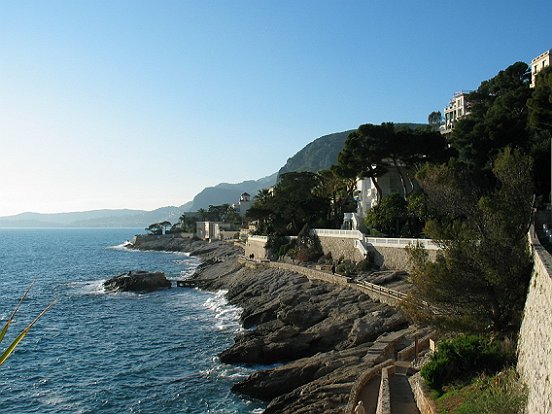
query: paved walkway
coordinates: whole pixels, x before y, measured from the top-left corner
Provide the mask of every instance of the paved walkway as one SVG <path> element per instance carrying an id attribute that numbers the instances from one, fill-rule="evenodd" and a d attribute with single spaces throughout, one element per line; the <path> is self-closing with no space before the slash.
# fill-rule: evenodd
<path id="1" fill-rule="evenodd" d="M 391 411 L 394 414 L 419 414 L 419 413 L 407 376 L 401 373 L 396 373 L 389 378 L 390 391 Z"/>
<path id="2" fill-rule="evenodd" d="M 379 374 L 369 381 L 360 394 L 360 398 L 363 402 L 366 410 L 366 414 L 375 414 L 377 406 L 381 377 Z"/>

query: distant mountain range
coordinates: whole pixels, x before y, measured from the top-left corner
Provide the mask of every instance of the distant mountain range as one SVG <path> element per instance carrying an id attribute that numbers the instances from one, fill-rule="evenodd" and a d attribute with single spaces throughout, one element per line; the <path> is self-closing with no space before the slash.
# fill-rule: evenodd
<path id="1" fill-rule="evenodd" d="M 316 172 L 334 165 L 347 137 L 352 130 L 322 136 L 316 139 L 292 156 L 278 172 L 266 177 L 256 180 L 250 180 L 234 184 L 222 183 L 212 187 L 207 187 L 200 192 L 190 201 L 178 207 L 172 206 L 164 207 L 151 211 L 120 209 L 116 210 L 96 210 L 92 211 L 48 214 L 32 213 L 24 213 L 12 216 L 0 217 L 0 227 L 132 227 L 143 228 L 153 223 L 165 221 L 175 223 L 183 212 L 196 211 L 201 208 L 207 209 L 211 205 L 230 204 L 238 202 L 240 194 L 247 192 L 253 197 L 262 189 L 270 187 L 276 184 L 278 176 L 287 172 L 300 172 L 305 171 Z M 417 127 L 423 124 L 396 124 L 398 126 Z"/>
<path id="2" fill-rule="evenodd" d="M 0 227 L 127 227 L 144 228 L 150 224 L 167 220 L 171 222 L 177 221 L 183 211 L 182 207 L 172 207 L 164 207 L 151 211 L 123 209 L 111 210 L 97 210 L 81 212 L 57 213 L 48 214 L 34 213 L 23 213 L 11 216 L 0 217 Z"/>

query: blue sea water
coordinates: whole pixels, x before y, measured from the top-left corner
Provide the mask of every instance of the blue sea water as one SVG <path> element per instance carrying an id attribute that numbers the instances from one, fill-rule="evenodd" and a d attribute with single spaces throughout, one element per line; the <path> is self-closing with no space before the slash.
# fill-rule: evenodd
<path id="1" fill-rule="evenodd" d="M 121 247 L 120 243 L 138 233 L 139 229 L 1 229 L 0 234 L 0 325 L 5 322 L 19 298 L 31 281 L 36 281 L 0 348 L 1 352 L 15 335 L 54 298 L 58 302 L 33 328 L 6 363 L 0 367 L 0 414 L 49 413 L 243 413 L 262 412 L 262 402 L 246 400 L 230 392 L 230 385 L 250 373 L 246 368 L 221 364 L 216 355 L 230 345 L 239 325 L 239 309 L 226 304 L 222 292 L 212 293 L 192 289 L 178 288 L 145 294 L 125 293 L 110 294 L 103 291 L 102 282 L 109 277 L 131 270 L 163 270 L 170 279 L 181 278 L 191 274 L 198 263 L 197 259 L 184 254 L 130 251 Z"/>

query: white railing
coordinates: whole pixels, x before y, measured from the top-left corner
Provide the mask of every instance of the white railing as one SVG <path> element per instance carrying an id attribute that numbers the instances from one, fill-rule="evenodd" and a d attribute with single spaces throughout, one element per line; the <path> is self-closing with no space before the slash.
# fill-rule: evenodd
<path id="1" fill-rule="evenodd" d="M 322 229 L 313 229 L 313 232 L 320 237 L 329 237 L 350 238 L 357 239 L 373 246 L 403 248 L 410 244 L 411 245 L 416 245 L 416 243 L 421 243 L 426 250 L 441 250 L 441 247 L 431 239 L 399 238 L 369 237 L 365 237 L 363 233 L 357 230 Z M 354 246 L 358 248 L 356 244 Z"/>
<path id="2" fill-rule="evenodd" d="M 268 236 L 254 235 L 252 235 L 248 237 L 248 241 L 252 241 L 253 242 L 257 241 L 258 242 L 262 242 L 266 243 L 268 240 Z"/>
<path id="3" fill-rule="evenodd" d="M 368 251 L 365 247 L 362 240 L 356 240 L 355 243 L 355 248 L 360 251 L 361 254 L 366 258 L 368 255 Z"/>
<path id="4" fill-rule="evenodd" d="M 411 245 L 415 245 L 420 242 L 426 250 L 441 250 L 441 247 L 431 239 L 419 239 L 397 238 L 364 237 L 364 242 L 374 246 L 403 248 L 410 244 Z"/>
<path id="5" fill-rule="evenodd" d="M 313 229 L 314 233 L 318 236 L 332 237 L 351 238 L 359 239 L 359 240 L 363 239 L 364 235 L 363 233 L 357 230 L 350 230 L 328 229 Z"/>

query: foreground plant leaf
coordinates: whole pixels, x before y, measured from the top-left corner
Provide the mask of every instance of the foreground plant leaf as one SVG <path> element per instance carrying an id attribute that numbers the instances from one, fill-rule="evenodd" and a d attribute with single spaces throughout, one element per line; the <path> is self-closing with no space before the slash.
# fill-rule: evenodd
<path id="1" fill-rule="evenodd" d="M 0 356 L 0 367 L 13 352 L 17 346 L 27 334 L 35 323 L 44 316 L 44 314 L 56 303 L 53 301 L 45 308 L 40 313 L 35 319 L 24 328 L 10 345 Z M 34 283 L 33 281 L 29 286 L 20 299 L 16 307 L 10 316 L 0 333 L 0 343 L 2 342 L 8 329 L 11 324 L 21 305 Z"/>
<path id="2" fill-rule="evenodd" d="M 34 283 L 33 281 L 28 287 L 20 299 L 17 305 L 7 321 L 2 330 L 0 333 L 0 344 L 4 338 L 5 335 L 14 318 L 18 311 L 22 303 L 28 294 Z"/>

